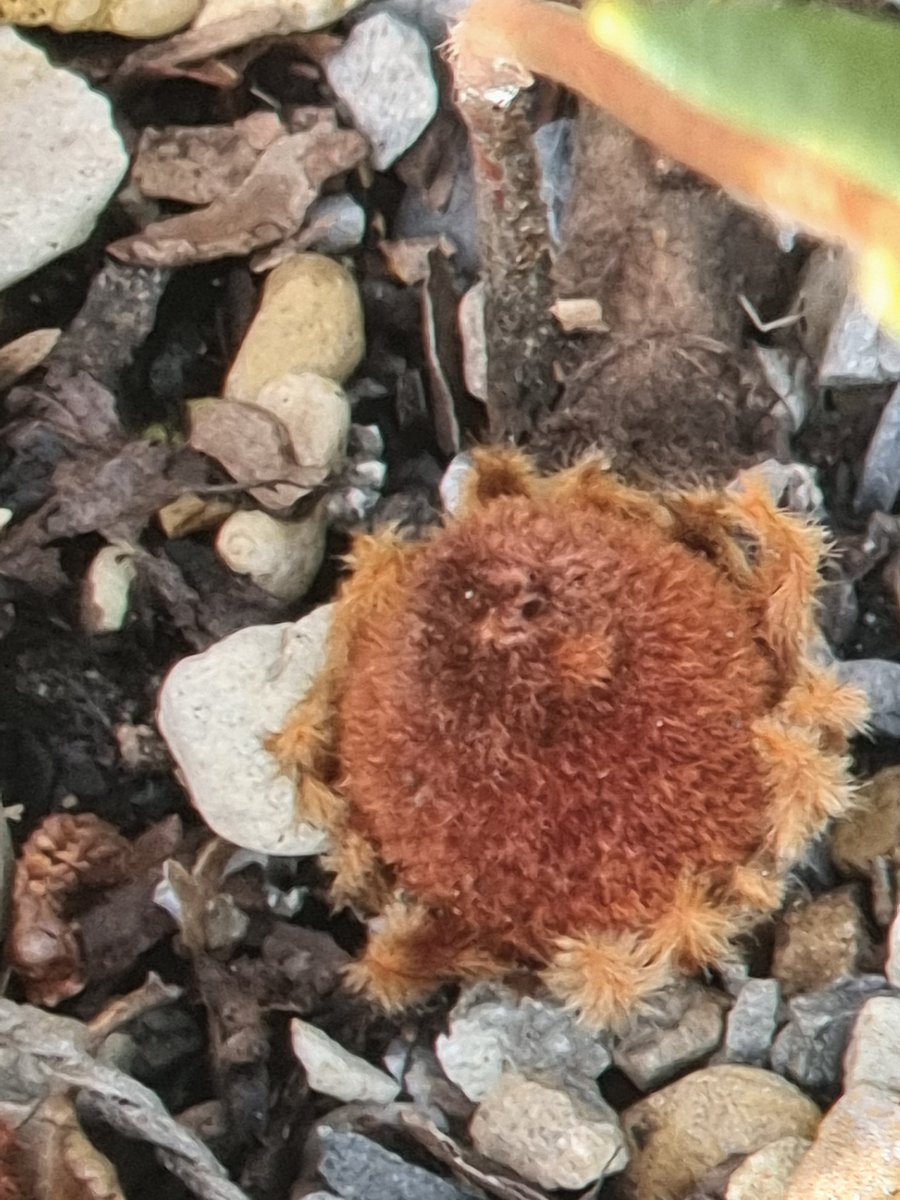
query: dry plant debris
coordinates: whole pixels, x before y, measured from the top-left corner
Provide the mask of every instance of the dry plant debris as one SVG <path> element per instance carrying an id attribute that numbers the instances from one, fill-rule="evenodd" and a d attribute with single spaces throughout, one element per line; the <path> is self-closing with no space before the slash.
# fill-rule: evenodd
<path id="1" fill-rule="evenodd" d="M 334 897 L 381 916 L 350 979 L 391 1009 L 419 1000 L 441 980 L 501 975 L 520 967 L 540 968 L 549 987 L 597 1024 L 624 1017 L 638 1000 L 682 971 L 716 961 L 752 919 L 780 907 L 785 872 L 815 833 L 851 804 L 845 740 L 863 725 L 865 699 L 809 660 L 814 594 L 823 544 L 819 530 L 780 513 L 751 475 L 736 493 L 690 492 L 658 497 L 623 486 L 597 461 L 541 479 L 524 458 L 501 452 L 481 452 L 461 515 L 423 544 L 404 544 L 391 532 L 360 541 L 330 632 L 329 657 L 310 693 L 271 745 L 282 763 L 297 773 L 301 815 L 333 832 Z"/>

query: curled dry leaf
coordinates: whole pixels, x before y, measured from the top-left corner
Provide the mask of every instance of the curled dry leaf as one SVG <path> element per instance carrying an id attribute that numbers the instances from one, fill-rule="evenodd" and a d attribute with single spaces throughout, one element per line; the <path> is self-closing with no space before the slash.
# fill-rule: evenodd
<path id="1" fill-rule="evenodd" d="M 170 1116 L 155 1093 L 118 1069 L 98 1063 L 86 1050 L 80 1023 L 0 998 L 0 1096 L 34 1109 L 49 1095 L 66 1088 L 78 1089 L 79 1111 L 87 1111 L 129 1138 L 153 1145 L 162 1163 L 202 1200 L 247 1200 L 245 1193 L 229 1181 L 220 1163 L 194 1135 Z"/>
<path id="2" fill-rule="evenodd" d="M 19 1130 L 19 1134 L 34 1194 L 38 1197 L 50 1197 L 54 1200 L 125 1200 L 116 1171 L 111 1162 L 93 1146 L 82 1130 L 72 1098 L 64 1095 L 53 1095 L 43 1101 Z"/>
<path id="3" fill-rule="evenodd" d="M 159 937 L 164 929 L 143 929 L 140 900 L 143 892 L 152 891 L 153 882 L 146 879 L 148 866 L 170 855 L 180 836 L 180 824 L 176 818 L 153 827 L 132 845 L 106 822 L 92 814 L 51 814 L 26 841 L 17 865 L 13 889 L 13 906 L 8 951 L 9 962 L 22 978 L 29 999 L 50 1007 L 81 991 L 89 974 L 86 960 L 101 957 L 121 970 L 123 954 L 120 943 L 127 940 L 126 966 L 148 946 L 140 935 Z M 68 916 L 73 899 L 89 891 L 120 887 L 127 891 L 118 895 L 112 913 L 101 902 L 83 915 L 81 924 L 90 926 L 89 953 L 83 944 L 82 926 Z M 137 909 L 132 929 L 128 921 Z M 134 897 L 126 894 L 128 889 L 137 889 Z"/>
<path id="4" fill-rule="evenodd" d="M 312 108 L 305 111 L 306 128 L 275 140 L 263 152 L 248 176 L 236 190 L 201 209 L 149 225 L 142 233 L 117 241 L 109 247 L 111 253 L 125 262 L 173 266 L 208 261 L 231 255 L 243 255 L 297 233 L 322 183 L 333 175 L 349 170 L 366 156 L 366 144 L 360 133 L 338 129 L 332 109 Z"/>

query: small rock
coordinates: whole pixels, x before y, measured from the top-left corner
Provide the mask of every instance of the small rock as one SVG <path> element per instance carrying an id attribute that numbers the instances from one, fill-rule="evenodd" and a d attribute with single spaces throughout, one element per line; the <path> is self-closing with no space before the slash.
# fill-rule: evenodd
<path id="1" fill-rule="evenodd" d="M 448 1034 L 437 1037 L 435 1051 L 445 1073 L 472 1101 L 482 1100 L 497 1084 L 506 1068 L 511 1067 L 524 1076 L 551 1077 L 569 1090 L 590 1097 L 596 1094 L 595 1080 L 610 1064 L 610 1056 L 602 1036 L 579 1026 L 570 1011 L 555 1001 L 521 996 L 503 985 L 477 984 L 464 990 L 450 1015 Z"/>
<path id="2" fill-rule="evenodd" d="M 893 391 L 884 408 L 867 450 L 855 498 L 855 506 L 858 512 L 869 513 L 876 511 L 890 512 L 900 491 L 900 400 L 900 386 Z"/>
<path id="3" fill-rule="evenodd" d="M 859 889 L 853 884 L 835 890 L 787 911 L 781 918 L 777 927 L 772 973 L 779 982 L 786 997 L 800 993 L 820 991 L 832 984 L 857 973 L 862 959 L 871 947 L 859 901 Z"/>
<path id="4" fill-rule="evenodd" d="M 445 41 L 450 26 L 460 18 L 471 0 L 379 0 L 379 2 L 367 5 L 364 12 L 368 15 L 377 12 L 386 12 L 422 30 L 432 45 L 438 45 Z"/>
<path id="5" fill-rule="evenodd" d="M 649 1091 L 670 1079 L 685 1067 L 696 1063 L 714 1050 L 722 1039 L 724 999 L 694 981 L 685 981 L 664 989 L 654 997 L 653 1011 L 634 1020 L 628 1031 L 615 1047 L 613 1057 L 616 1066 L 642 1091 Z"/>
<path id="6" fill-rule="evenodd" d="M 348 252 L 361 244 L 366 229 L 366 214 L 361 205 L 347 193 L 322 197 L 313 203 L 307 213 L 306 228 L 315 232 L 309 243 L 311 247 L 323 254 L 340 254 Z"/>
<path id="7" fill-rule="evenodd" d="M 386 1104 L 394 1100 L 401 1089 L 396 1081 L 361 1058 L 352 1054 L 317 1027 L 295 1017 L 291 1022 L 291 1039 L 294 1052 L 306 1071 L 308 1084 L 313 1090 L 348 1103 L 356 1101 Z"/>
<path id="8" fill-rule="evenodd" d="M 76 0 L 0 0 L 0 24 L 50 25 L 59 32 L 105 32 L 127 37 L 147 39 L 165 36 L 185 26 L 197 13 L 202 0 L 131 0 L 91 0 L 87 4 Z"/>
<path id="9" fill-rule="evenodd" d="M 267 736 L 280 729 L 291 710 L 301 700 L 324 662 L 331 607 L 323 605 L 296 623 L 255 626 L 238 631 L 201 654 L 182 659 L 168 674 L 159 693 L 158 725 L 181 772 L 191 800 L 214 832 L 237 845 L 265 853 L 284 855 L 316 855 L 328 845 L 324 832 L 296 818 L 296 785 L 282 772 L 263 744 Z"/>
<path id="10" fill-rule="evenodd" d="M 80 76 L 50 64 L 44 53 L 9 28 L 0 28 L 0 189 L 2 193 L 2 215 L 0 219 L 0 291 L 82 243 L 89 236 L 127 168 L 128 156 L 112 121 L 108 99 L 89 88 Z M 4 4 L 0 1 L 0 22 L 24 19 L 25 10 L 39 8 L 33 4 Z"/>
<path id="11" fill-rule="evenodd" d="M 610 327 L 604 320 L 601 303 L 592 297 L 577 298 L 559 298 L 549 309 L 559 324 L 564 333 L 585 332 L 608 332 Z"/>
<path id="12" fill-rule="evenodd" d="M 184 537 L 192 533 L 205 531 L 216 528 L 228 516 L 234 511 L 234 503 L 213 497 L 202 497 L 190 492 L 185 492 L 157 512 L 157 518 L 166 537 L 174 539 Z"/>
<path id="13" fill-rule="evenodd" d="M 835 823 L 831 835 L 831 856 L 837 867 L 843 871 L 870 874 L 875 863 L 882 857 L 900 861 L 900 767 L 889 767 L 880 771 L 860 787 L 857 797 L 858 802 L 848 817 Z"/>
<path id="14" fill-rule="evenodd" d="M 319 1129 L 322 1152 L 317 1169 L 327 1185 L 345 1200 L 459 1200 L 472 1200 L 472 1194 L 427 1170 L 409 1163 L 362 1135 L 351 1131 L 331 1129 L 326 1126 Z"/>
<path id="15" fill-rule="evenodd" d="M 454 456 L 448 465 L 440 481 L 439 490 L 444 511 L 450 514 L 458 513 L 462 503 L 466 485 L 474 469 L 474 462 L 470 453 L 464 451 Z"/>
<path id="16" fill-rule="evenodd" d="M 786 1193 L 785 1200 L 880 1200 L 900 1194 L 900 1155 L 896 1152 L 900 1141 L 900 1106 L 895 1096 L 869 1084 L 862 1084 L 848 1090 L 823 1118 L 812 1146 L 799 1163 Z"/>
<path id="17" fill-rule="evenodd" d="M 879 326 L 866 311 L 855 292 L 851 291 L 847 295 L 830 332 L 819 367 L 818 380 L 820 388 L 844 388 L 858 386 L 872 386 L 900 379 L 900 344 Z"/>
<path id="18" fill-rule="evenodd" d="M 881 659 L 858 659 L 837 662 L 834 669 L 839 681 L 861 689 L 866 693 L 869 705 L 868 723 L 872 731 L 885 734 L 890 737 L 900 737 L 900 663 Z"/>
<path id="19" fill-rule="evenodd" d="M 821 992 L 797 996 L 788 1002 L 789 1021 L 776 1038 L 771 1051 L 771 1063 L 774 1070 L 792 1080 L 811 1094 L 825 1101 L 835 1098 L 840 1089 L 843 1057 L 855 1019 L 863 1004 L 874 995 L 882 994 L 886 989 L 886 981 L 881 975 L 869 975 L 845 981 Z"/>
<path id="20" fill-rule="evenodd" d="M 470 164 L 465 159 L 455 164 L 450 195 L 446 205 L 438 209 L 432 207 L 416 188 L 407 188 L 398 208 L 390 234 L 395 238 L 445 234 L 456 248 L 456 263 L 465 273 L 476 274 L 479 266 L 479 248 L 475 204 L 475 184 Z"/>
<path id="21" fill-rule="evenodd" d="M 487 397 L 487 343 L 485 321 L 485 283 L 480 280 L 465 292 L 459 303 L 457 318 L 462 349 L 464 379 L 467 391 L 479 400 L 485 401 Z"/>
<path id="22" fill-rule="evenodd" d="M 342 388 L 331 379 L 314 373 L 306 372 L 285 375 L 269 382 L 258 393 L 255 403 L 279 419 L 288 431 L 294 455 L 303 475 L 303 483 L 306 488 L 316 487 L 342 468 L 350 425 L 350 405 Z"/>
<path id="23" fill-rule="evenodd" d="M 130 590 L 136 576 L 133 549 L 110 545 L 104 547 L 97 553 L 86 571 L 82 586 L 81 599 L 81 626 L 89 634 L 113 633 L 121 630 L 128 614 Z"/>
<path id="24" fill-rule="evenodd" d="M 228 375 L 225 386 L 225 398 L 255 403 L 264 386 L 288 374 L 314 373 L 342 383 L 357 366 L 364 352 L 363 316 L 358 290 L 350 273 L 338 263 L 322 255 L 307 253 L 290 258 L 271 272 L 264 286 L 260 306 Z"/>
<path id="25" fill-rule="evenodd" d="M 748 1156 L 732 1174 L 726 1187 L 725 1200 L 784 1200 L 786 1190 L 798 1163 L 812 1143 L 807 1139 L 798 1137 L 785 1137 L 772 1142 Z"/>
<path id="26" fill-rule="evenodd" d="M 856 1020 L 844 1059 L 844 1086 L 847 1091 L 859 1084 L 872 1084 L 900 1095 L 900 998 L 893 996 L 877 996 L 865 1002 Z"/>
<path id="27" fill-rule="evenodd" d="M 622 1170 L 626 1166 L 628 1155 L 616 1114 L 598 1098 L 590 1105 L 560 1090 L 542 1085 L 515 1074 L 505 1074 L 480 1104 L 470 1124 L 470 1134 L 474 1147 L 481 1153 L 545 1188 L 579 1189 Z"/>
<path id="28" fill-rule="evenodd" d="M 39 328 L 24 334 L 0 348 L 0 391 L 4 391 L 43 362 L 50 353 L 60 338 L 62 331 L 57 328 Z"/>
<path id="29" fill-rule="evenodd" d="M 781 997 L 778 980 L 752 978 L 743 985 L 728 1016 L 725 1036 L 724 1059 L 728 1062 L 760 1066 L 766 1066 L 775 1033 Z"/>
<path id="30" fill-rule="evenodd" d="M 427 1114 L 441 1127 L 446 1127 L 446 1116 L 461 1122 L 467 1122 L 473 1113 L 474 1105 L 457 1086 L 447 1079 L 435 1054 L 426 1047 L 420 1045 L 413 1048 L 403 1076 L 404 1088 L 418 1109 Z"/>
<path id="31" fill-rule="evenodd" d="M 242 510 L 234 513 L 221 526 L 215 541 L 216 552 L 225 564 L 235 573 L 249 576 L 256 585 L 278 599 L 288 603 L 302 598 L 310 587 L 323 561 L 327 534 L 327 514 L 324 506 L 320 503 L 313 512 L 297 520 L 279 520 L 263 512 Z"/>
<path id="32" fill-rule="evenodd" d="M 435 115 L 438 102 L 438 92 L 432 69 L 428 44 L 416 28 L 386 13 L 378 13 L 359 22 L 342 48 L 325 61 L 325 72 L 330 85 L 349 110 L 356 128 L 366 136 L 372 145 L 372 163 L 377 170 L 385 170 L 418 139 Z"/>
<path id="33" fill-rule="evenodd" d="M 257 10 L 276 9 L 281 19 L 279 30 L 280 34 L 301 33 L 317 30 L 338 21 L 359 4 L 361 0 L 205 0 L 202 10 L 194 23 L 195 28 L 242 16 Z"/>
<path id="34" fill-rule="evenodd" d="M 819 1109 L 800 1090 L 770 1072 L 749 1066 L 717 1065 L 696 1071 L 632 1105 L 622 1116 L 632 1155 L 629 1165 L 617 1181 L 613 1194 L 620 1200 L 681 1200 L 708 1172 L 735 1154 L 750 1154 L 777 1139 L 792 1136 L 811 1139 L 820 1119 Z"/>

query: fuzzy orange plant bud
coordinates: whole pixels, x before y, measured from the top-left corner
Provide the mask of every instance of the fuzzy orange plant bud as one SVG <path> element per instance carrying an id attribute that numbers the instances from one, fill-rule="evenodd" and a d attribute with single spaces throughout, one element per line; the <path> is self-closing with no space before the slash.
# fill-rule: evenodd
<path id="1" fill-rule="evenodd" d="M 327 670 L 274 745 L 295 766 L 312 762 L 302 745 L 328 743 L 328 770 L 312 779 L 300 769 L 301 799 L 310 786 L 335 838 L 336 896 L 378 914 L 366 953 L 351 978 L 391 1007 L 419 998 L 440 980 L 496 975 L 524 967 L 541 970 L 549 987 L 597 1023 L 616 1019 L 675 971 L 714 962 L 749 921 L 779 905 L 783 873 L 812 835 L 851 801 L 844 744 L 864 718 L 864 701 L 807 660 L 822 534 L 778 510 L 751 476 L 736 495 L 701 492 L 658 497 L 626 487 L 596 462 L 541 480 L 518 455 L 482 452 L 463 513 L 422 544 L 370 543 L 339 600 Z"/>

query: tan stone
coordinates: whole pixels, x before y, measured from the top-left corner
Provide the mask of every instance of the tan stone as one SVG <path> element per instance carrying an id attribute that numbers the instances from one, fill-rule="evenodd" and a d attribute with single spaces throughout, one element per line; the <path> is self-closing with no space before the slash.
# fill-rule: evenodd
<path id="1" fill-rule="evenodd" d="M 813 1145 L 800 1162 L 788 1189 L 784 1200 L 883 1200 L 900 1195 L 900 1104 L 895 1096 L 869 1084 L 860 1084 L 847 1091 L 823 1118 Z"/>
<path id="2" fill-rule="evenodd" d="M 792 1136 L 779 1139 L 748 1156 L 732 1174 L 725 1191 L 725 1200 L 784 1200 L 785 1193 L 798 1163 L 812 1143 L 807 1139 Z"/>
<path id="3" fill-rule="evenodd" d="M 86 3 L 82 0 L 0 0 L 0 23 L 24 25 L 49 25 L 62 32 L 109 32 L 136 38 L 152 38 L 164 36 L 185 26 L 198 12 L 202 0 L 96 0 Z"/>
<path id="4" fill-rule="evenodd" d="M 233 19 L 258 10 L 273 9 L 278 12 L 281 21 L 279 33 L 309 32 L 336 22 L 359 4 L 360 0 L 207 0 L 195 22 L 195 28 L 225 20 Z"/>
<path id="5" fill-rule="evenodd" d="M 342 383 L 359 364 L 364 352 L 364 330 L 362 309 L 358 291 L 352 276 L 342 265 L 327 257 L 309 252 L 288 259 L 271 272 L 264 287 L 260 306 L 226 380 L 225 395 L 228 399 L 256 403 L 263 387 L 287 374 L 311 372 Z"/>
<path id="6" fill-rule="evenodd" d="M 718 1065 L 694 1072 L 631 1106 L 622 1117 L 633 1157 L 610 1194 L 618 1200 L 681 1200 L 708 1172 L 735 1154 L 750 1154 L 773 1141 L 787 1137 L 812 1138 L 821 1116 L 818 1107 L 797 1088 L 772 1072 L 742 1065 Z"/>
<path id="7" fill-rule="evenodd" d="M 857 888 L 851 886 L 837 889 L 790 910 L 782 917 L 777 928 L 772 974 L 781 984 L 784 996 L 820 990 L 839 980 L 858 973 L 861 960 L 871 946 L 858 900 Z"/>
<path id="8" fill-rule="evenodd" d="M 831 854 L 836 865 L 843 870 L 867 873 L 877 858 L 884 856 L 900 861 L 900 767 L 889 767 L 879 772 L 860 789 L 858 796 L 858 806 L 848 818 L 835 824 L 831 838 Z"/>
<path id="9" fill-rule="evenodd" d="M 579 1189 L 622 1169 L 627 1159 L 627 1148 L 615 1113 L 598 1095 L 593 1105 L 559 1088 L 545 1086 L 515 1073 L 503 1075 L 481 1102 L 471 1122 L 470 1133 L 473 1144 L 479 1152 L 545 1188 Z"/>

